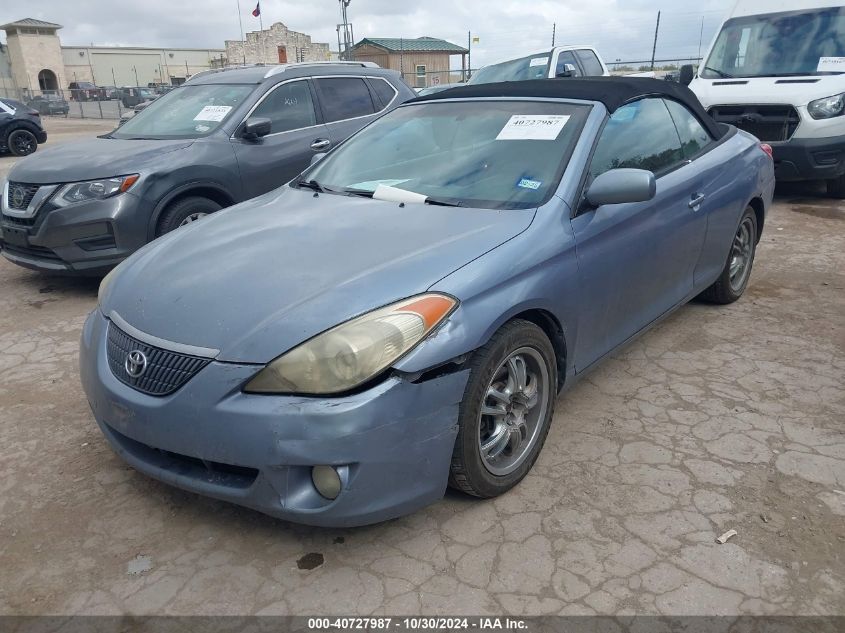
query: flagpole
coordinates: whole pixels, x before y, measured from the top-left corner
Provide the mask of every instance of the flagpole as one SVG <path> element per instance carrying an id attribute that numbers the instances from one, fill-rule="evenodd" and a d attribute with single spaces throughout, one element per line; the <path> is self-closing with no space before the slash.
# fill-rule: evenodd
<path id="1" fill-rule="evenodd" d="M 235 0 L 237 1 L 238 16 L 239 20 L 241 38 L 242 46 L 243 64 L 246 65 L 245 58 L 245 46 L 244 33 L 242 23 L 241 11 L 240 6 L 239 0 Z"/>
<path id="2" fill-rule="evenodd" d="M 266 41 L 266 36 L 263 32 L 263 22 L 262 13 L 260 9 L 260 1 L 258 5 L 259 11 L 259 16 L 260 28 L 262 40 L 262 57 L 261 62 L 266 64 L 266 47 L 265 49 Z"/>

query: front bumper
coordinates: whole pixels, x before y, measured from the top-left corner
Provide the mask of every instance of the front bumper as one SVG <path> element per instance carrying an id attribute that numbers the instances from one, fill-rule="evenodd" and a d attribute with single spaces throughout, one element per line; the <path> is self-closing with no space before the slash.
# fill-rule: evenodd
<path id="1" fill-rule="evenodd" d="M 40 271 L 64 274 L 102 275 L 147 242 L 148 224 L 153 209 L 147 202 L 132 193 L 125 193 L 107 199 L 78 204 L 66 208 L 40 209 L 32 220 L 24 220 L 0 214 L 0 248 L 7 259 L 19 265 Z"/>
<path id="2" fill-rule="evenodd" d="M 776 180 L 787 181 L 826 179 L 835 178 L 845 173 L 845 136 L 822 138 L 793 138 L 789 141 L 780 143 L 770 143 L 773 149 Z"/>
<path id="3" fill-rule="evenodd" d="M 363 392 L 339 398 L 245 395 L 240 388 L 260 367 L 212 361 L 174 394 L 164 397 L 148 396 L 123 384 L 111 373 L 106 354 L 107 319 L 96 309 L 85 322 L 81 341 L 80 366 L 82 384 L 98 424 L 114 450 L 134 468 L 154 478 L 183 489 L 242 505 L 285 520 L 319 526 L 354 526 L 382 521 L 415 511 L 444 496 L 457 428 L 458 407 L 468 378 L 468 369 L 415 384 L 394 376 Z M 319 495 L 310 479 L 312 465 L 336 465 L 343 481 L 341 494 L 332 502 Z"/>

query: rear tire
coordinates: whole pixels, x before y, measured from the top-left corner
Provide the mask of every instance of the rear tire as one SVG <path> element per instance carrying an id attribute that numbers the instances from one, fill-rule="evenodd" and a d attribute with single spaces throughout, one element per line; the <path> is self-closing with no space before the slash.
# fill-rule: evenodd
<path id="1" fill-rule="evenodd" d="M 488 498 L 503 494 L 520 482 L 531 469 L 543 446 L 551 423 L 557 390 L 557 364 L 554 348 L 543 330 L 533 323 L 523 320 L 514 320 L 501 327 L 485 345 L 475 352 L 469 362 L 470 376 L 459 409 L 459 429 L 453 452 L 449 481 L 450 486 L 473 496 Z"/>
<path id="2" fill-rule="evenodd" d="M 828 195 L 833 198 L 845 199 L 845 173 L 836 178 L 826 180 L 827 191 Z"/>
<path id="3" fill-rule="evenodd" d="M 181 199 L 168 206 L 158 221 L 156 236 L 161 236 L 191 221 L 220 210 L 222 206 L 216 202 L 207 198 L 199 196 L 190 196 Z"/>
<path id="4" fill-rule="evenodd" d="M 35 152 L 37 148 L 37 137 L 28 129 L 19 128 L 11 131 L 7 136 L 6 141 L 6 146 L 13 155 L 20 156 L 26 156 Z"/>
<path id="5" fill-rule="evenodd" d="M 741 297 L 747 286 L 750 276 L 756 251 L 758 231 L 756 215 L 753 208 L 749 206 L 744 212 L 732 241 L 730 250 L 725 265 L 718 279 L 712 285 L 699 295 L 699 299 L 719 304 L 731 304 Z"/>

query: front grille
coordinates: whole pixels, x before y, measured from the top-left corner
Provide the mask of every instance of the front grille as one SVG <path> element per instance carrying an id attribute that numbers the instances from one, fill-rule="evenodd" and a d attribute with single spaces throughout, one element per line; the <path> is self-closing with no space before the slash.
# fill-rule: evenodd
<path id="1" fill-rule="evenodd" d="M 8 196 L 7 205 L 11 208 L 19 210 L 26 210 L 40 186 L 10 181 L 8 184 Z"/>
<path id="2" fill-rule="evenodd" d="M 176 391 L 209 363 L 210 359 L 179 353 L 149 345 L 130 336 L 118 328 L 113 322 L 108 326 L 107 355 L 110 368 L 116 378 L 125 384 L 141 392 L 155 396 L 166 396 Z M 134 351 L 139 351 L 147 358 L 146 369 L 139 377 L 132 377 L 126 370 L 127 356 Z"/>
<path id="3" fill-rule="evenodd" d="M 16 226 L 25 227 L 31 227 L 35 225 L 36 221 L 36 217 L 22 218 L 12 216 L 8 216 L 4 214 L 2 216 L 2 221 L 7 224 Z"/>
<path id="4" fill-rule="evenodd" d="M 24 257 L 55 261 L 62 261 L 58 255 L 50 249 L 31 244 L 27 246 L 10 245 L 4 242 L 0 242 L 0 247 L 5 251 L 12 255 L 16 255 Z"/>
<path id="5" fill-rule="evenodd" d="M 755 136 L 761 141 L 770 142 L 787 141 L 792 137 L 800 122 L 800 118 L 797 111 L 791 105 L 729 105 L 712 106 L 708 112 L 717 122 L 730 124 Z"/>

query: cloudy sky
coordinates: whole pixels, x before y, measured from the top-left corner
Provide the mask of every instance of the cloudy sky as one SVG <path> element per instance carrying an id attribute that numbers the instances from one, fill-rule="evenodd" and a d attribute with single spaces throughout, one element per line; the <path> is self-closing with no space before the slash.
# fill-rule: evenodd
<path id="1" fill-rule="evenodd" d="M 554 23 L 557 43 L 596 44 L 606 61 L 649 59 L 657 11 L 662 11 L 656 58 L 697 56 L 700 38 L 706 48 L 731 0 L 699 0 L 695 5 L 662 0 L 534 0 L 530 1 L 452 0 L 352 0 L 348 13 L 357 39 L 368 36 L 413 38 L 424 35 L 443 38 L 466 46 L 468 30 L 481 41 L 473 46 L 473 67 L 536 51 L 551 45 Z M 60 36 L 64 45 L 118 45 L 222 48 L 224 39 L 239 39 L 238 0 L 1 0 L 0 23 L 31 17 L 63 24 Z M 265 27 L 276 20 L 312 36 L 314 40 L 337 46 L 336 24 L 340 21 L 339 0 L 260 0 Z M 258 30 L 258 20 L 250 15 L 256 0 L 239 0 L 244 30 Z"/>

